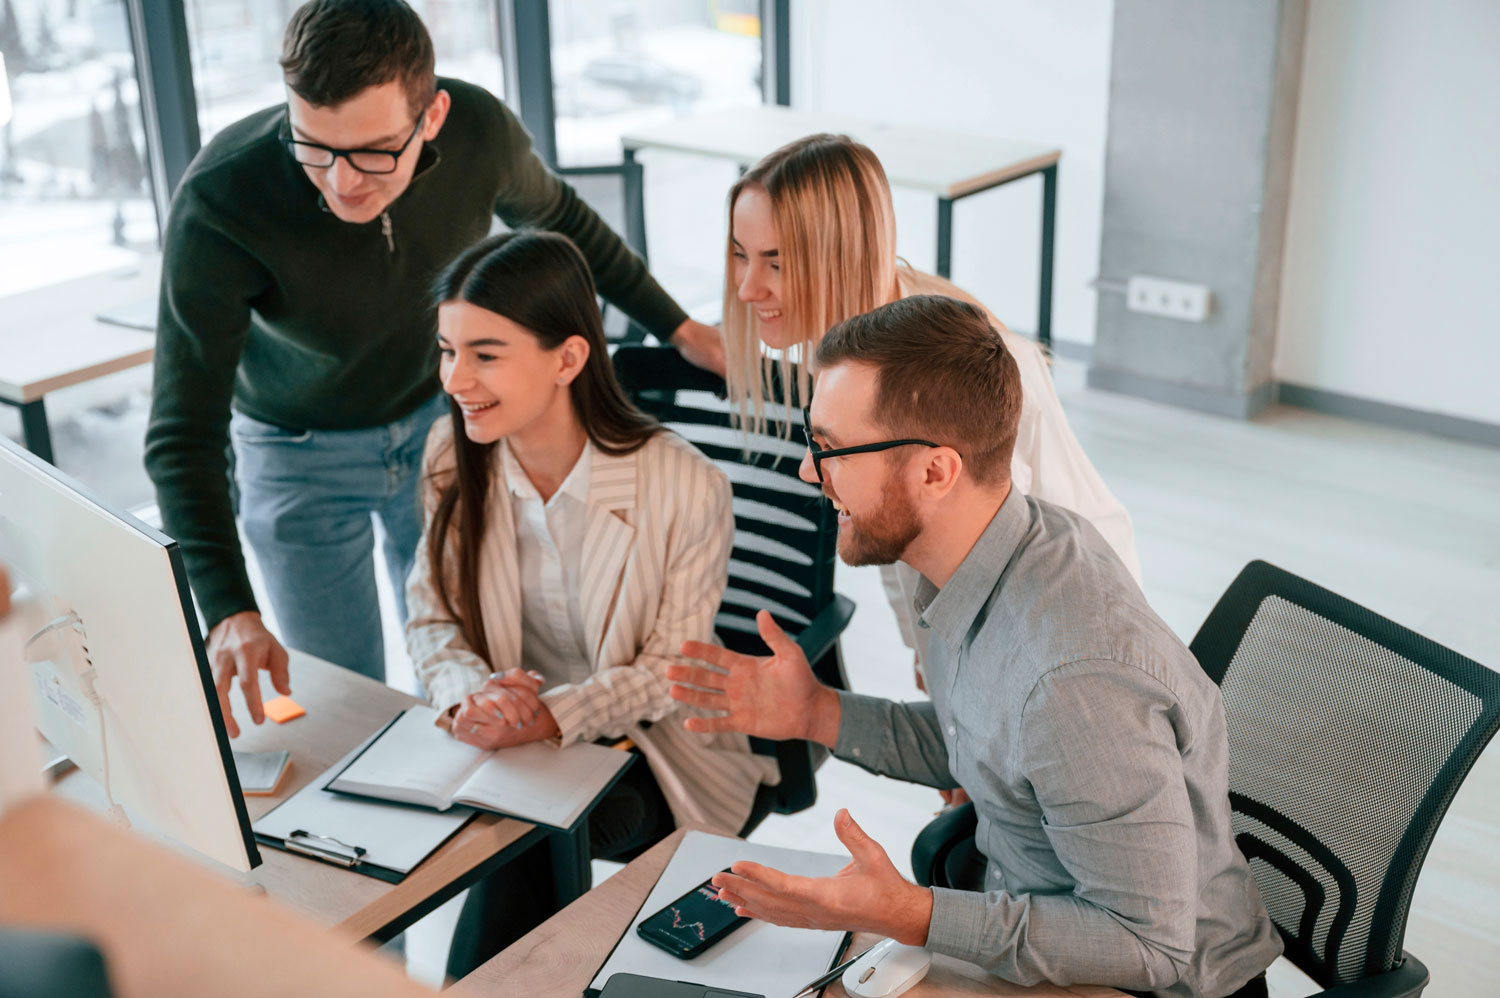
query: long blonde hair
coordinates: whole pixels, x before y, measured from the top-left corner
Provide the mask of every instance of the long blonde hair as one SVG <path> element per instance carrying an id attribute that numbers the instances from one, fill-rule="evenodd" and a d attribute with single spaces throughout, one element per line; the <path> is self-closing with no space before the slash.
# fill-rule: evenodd
<path id="1" fill-rule="evenodd" d="M 765 400 L 801 406 L 810 396 L 812 348 L 831 326 L 898 299 L 895 217 L 886 175 L 873 151 L 845 135 L 818 134 L 796 140 L 765 156 L 732 187 L 728 199 L 731 238 L 726 245 L 723 317 L 729 398 L 743 426 L 755 433 L 765 432 Z M 774 358 L 764 350 L 754 309 L 739 300 L 733 274 L 732 219 L 738 196 L 751 185 L 763 188 L 770 198 L 782 269 L 782 307 L 796 341 Z"/>

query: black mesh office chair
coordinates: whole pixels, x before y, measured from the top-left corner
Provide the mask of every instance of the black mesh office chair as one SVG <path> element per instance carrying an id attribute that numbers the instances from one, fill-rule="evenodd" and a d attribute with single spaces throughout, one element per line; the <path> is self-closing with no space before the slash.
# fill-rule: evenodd
<path id="1" fill-rule="evenodd" d="M 620 347 L 613 356 L 616 373 L 626 391 L 639 406 L 698 447 L 726 473 L 732 485 L 735 529 L 727 587 L 716 622 L 716 633 L 728 648 L 747 654 L 768 655 L 755 624 L 755 613 L 763 607 L 800 645 L 820 680 L 839 689 L 848 688 L 837 641 L 855 611 L 853 602 L 832 590 L 837 531 L 835 514 L 816 487 L 800 481 L 797 470 L 805 450 L 800 411 L 789 414 L 794 423 L 789 440 L 781 436 L 782 424 L 774 419 L 764 435 L 747 436 L 732 421 L 722 379 L 690 365 L 672 348 Z M 814 773 L 827 754 L 822 747 L 801 741 L 769 742 L 754 739 L 755 750 L 776 757 L 782 777 L 778 787 L 763 789 L 746 831 L 772 810 L 791 814 L 811 806 L 817 797 Z M 767 415 L 782 415 L 775 406 Z"/>
<path id="2" fill-rule="evenodd" d="M 1327 590 L 1258 560 L 1246 566 L 1210 613 L 1190 647 L 1209 676 L 1221 685 L 1228 730 L 1230 799 L 1236 836 L 1293 963 L 1338 998 L 1402 998 L 1421 994 L 1429 979 L 1426 967 L 1401 948 L 1412 894 L 1433 835 L 1465 776 L 1500 725 L 1500 675 Z M 924 876 L 942 878 L 972 846 L 972 818 L 964 845 L 961 817 L 944 815 L 951 828 L 923 844 Z"/>

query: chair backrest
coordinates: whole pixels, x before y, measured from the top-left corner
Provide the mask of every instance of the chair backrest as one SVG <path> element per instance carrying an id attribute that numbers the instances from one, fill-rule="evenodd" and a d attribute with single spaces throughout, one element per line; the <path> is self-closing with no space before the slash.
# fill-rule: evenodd
<path id="1" fill-rule="evenodd" d="M 1270 915 L 1284 937 L 1288 957 L 1324 987 L 1335 987 L 1398 966 L 1412 893 L 1434 833 L 1464 777 L 1500 724 L 1500 675 L 1295 575 L 1258 560 L 1247 565 L 1215 606 L 1190 646 L 1205 670 L 1221 687 L 1228 728 L 1229 788 L 1237 843 L 1247 857 Z"/>
<path id="2" fill-rule="evenodd" d="M 766 608 L 785 631 L 795 638 L 837 598 L 832 584 L 837 540 L 836 514 L 817 488 L 798 478 L 798 469 L 806 448 L 800 410 L 767 404 L 768 425 L 765 434 L 748 435 L 733 423 L 722 380 L 687 363 L 673 348 L 621 347 L 613 355 L 616 374 L 636 404 L 699 448 L 729 477 L 733 491 L 734 537 L 727 587 L 716 622 L 716 631 L 727 648 L 747 654 L 768 655 L 754 620 L 758 610 Z M 776 755 L 783 774 L 774 809 L 787 813 L 810 806 L 816 793 L 811 773 L 823 759 L 824 751 L 805 742 L 756 743 L 756 751 Z M 839 689 L 848 688 L 837 645 L 811 663 L 820 680 Z M 788 418 L 794 423 L 789 436 L 783 427 Z"/>

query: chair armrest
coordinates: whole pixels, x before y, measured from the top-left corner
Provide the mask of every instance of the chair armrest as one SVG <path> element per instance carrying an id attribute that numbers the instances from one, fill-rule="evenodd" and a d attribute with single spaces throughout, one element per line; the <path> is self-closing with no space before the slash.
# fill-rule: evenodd
<path id="1" fill-rule="evenodd" d="M 1415 957 L 1403 950 L 1401 964 L 1389 971 L 1319 992 L 1317 998 L 1416 998 L 1421 995 L 1430 980 L 1428 969 Z"/>
<path id="2" fill-rule="evenodd" d="M 835 593 L 832 601 L 823 608 L 798 635 L 796 639 L 810 665 L 816 666 L 835 645 L 838 639 L 849 623 L 856 608 L 854 602 L 843 595 Z"/>
<path id="3" fill-rule="evenodd" d="M 925 826 L 914 839 L 911 852 L 911 865 L 916 883 L 924 887 L 955 887 L 947 882 L 943 872 L 947 856 L 963 839 L 973 839 L 977 828 L 977 813 L 971 801 L 942 812 Z"/>

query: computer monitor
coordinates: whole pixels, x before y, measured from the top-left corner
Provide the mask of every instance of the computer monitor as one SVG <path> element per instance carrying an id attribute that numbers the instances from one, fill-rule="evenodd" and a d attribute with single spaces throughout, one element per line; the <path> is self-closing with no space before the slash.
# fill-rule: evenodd
<path id="1" fill-rule="evenodd" d="M 260 863 L 177 543 L 169 537 L 93 496 L 68 476 L 0 437 L 0 560 L 8 564 L 19 602 L 30 605 L 21 654 L 0 655 L 0 662 L 19 661 L 32 695 L 34 719 L 44 738 L 100 783 L 111 804 L 138 825 L 167 836 L 234 870 L 247 871 Z"/>

